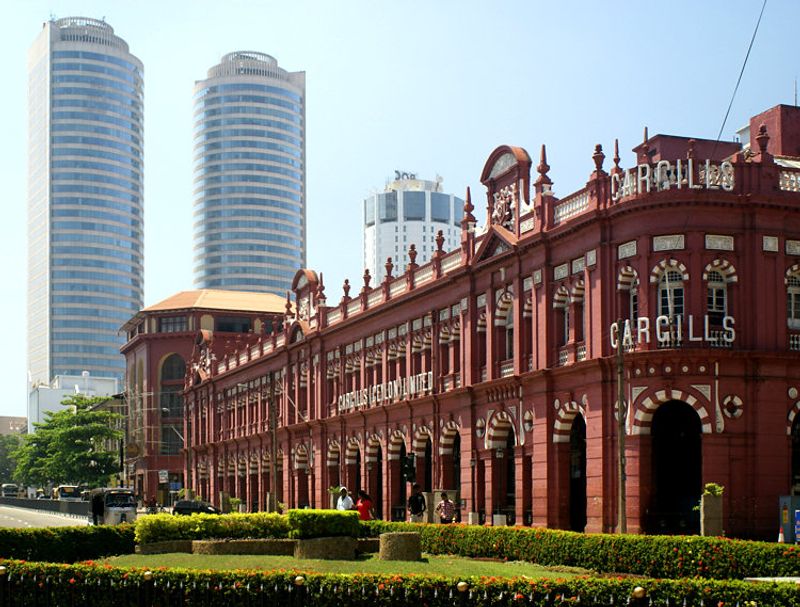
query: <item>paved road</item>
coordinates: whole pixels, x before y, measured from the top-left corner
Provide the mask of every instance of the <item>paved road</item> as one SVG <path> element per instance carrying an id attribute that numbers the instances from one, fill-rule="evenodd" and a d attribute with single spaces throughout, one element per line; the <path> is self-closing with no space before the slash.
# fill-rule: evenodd
<path id="1" fill-rule="evenodd" d="M 33 528 L 63 526 L 83 526 L 87 525 L 87 519 L 84 517 L 77 518 L 55 513 L 7 506 L 0 506 L 0 527 L 25 528 Z"/>

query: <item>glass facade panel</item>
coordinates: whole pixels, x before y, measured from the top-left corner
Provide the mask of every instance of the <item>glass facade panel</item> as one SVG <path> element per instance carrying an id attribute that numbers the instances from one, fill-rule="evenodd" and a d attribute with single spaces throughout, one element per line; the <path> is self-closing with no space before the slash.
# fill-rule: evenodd
<path id="1" fill-rule="evenodd" d="M 431 192 L 431 221 L 449 222 L 451 214 L 450 215 L 451 199 L 449 195 L 438 192 Z"/>
<path id="2" fill-rule="evenodd" d="M 425 192 L 406 191 L 403 195 L 403 213 L 404 219 L 408 221 L 425 220 L 426 216 L 425 201 Z"/>
<path id="3" fill-rule="evenodd" d="M 379 218 L 381 222 L 392 222 L 397 221 L 397 193 L 393 191 L 384 193 L 378 195 Z"/>

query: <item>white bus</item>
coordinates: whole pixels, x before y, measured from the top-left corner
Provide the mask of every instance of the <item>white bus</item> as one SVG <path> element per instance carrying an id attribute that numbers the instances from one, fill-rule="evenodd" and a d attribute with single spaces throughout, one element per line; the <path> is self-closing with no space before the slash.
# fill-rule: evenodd
<path id="1" fill-rule="evenodd" d="M 12 483 L 5 483 L 0 486 L 0 494 L 4 497 L 13 497 L 15 498 L 19 496 L 19 489 L 17 485 Z"/>

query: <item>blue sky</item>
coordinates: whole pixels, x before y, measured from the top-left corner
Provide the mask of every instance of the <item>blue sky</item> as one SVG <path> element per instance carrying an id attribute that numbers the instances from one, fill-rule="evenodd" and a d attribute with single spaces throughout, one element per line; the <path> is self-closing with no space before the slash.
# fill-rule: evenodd
<path id="1" fill-rule="evenodd" d="M 555 193 L 561 197 L 582 186 L 592 169 L 593 145 L 601 142 L 610 158 L 614 137 L 619 137 L 624 166 L 633 164 L 631 148 L 640 142 L 645 124 L 650 132 L 713 138 L 717 135 L 761 6 L 760 1 L 726 0 L 650 2 L 408 0 L 404 2 L 258 1 L 73 1 L 5 0 L 6 25 L 0 44 L 4 63 L 0 164 L 3 187 L 4 236 L 0 241 L 3 293 L 0 303 L 7 339 L 0 353 L 0 380 L 5 388 L 0 415 L 25 415 L 25 295 L 26 291 L 27 51 L 47 18 L 77 15 L 106 19 L 145 65 L 145 304 L 154 303 L 176 291 L 191 288 L 192 87 L 223 54 L 236 50 L 256 50 L 273 55 L 284 69 L 307 72 L 307 150 L 308 266 L 325 274 L 326 294 L 335 301 L 345 276 L 356 282 L 361 275 L 361 201 L 373 188 L 381 188 L 396 168 L 425 177 L 444 176 L 444 190 L 461 195 L 471 185 L 477 209 L 484 209 L 479 174 L 492 149 L 504 143 L 525 147 L 537 161 L 540 144 L 546 143 Z M 770 0 L 723 138 L 729 139 L 752 115 L 780 103 L 793 103 L 798 64 L 796 23 L 800 22 L 800 4 L 794 0 Z"/>

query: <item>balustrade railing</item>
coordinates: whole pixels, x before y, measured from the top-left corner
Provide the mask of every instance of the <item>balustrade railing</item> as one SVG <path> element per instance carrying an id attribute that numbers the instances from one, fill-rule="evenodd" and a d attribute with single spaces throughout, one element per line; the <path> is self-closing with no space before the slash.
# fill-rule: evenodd
<path id="1" fill-rule="evenodd" d="M 789 333 L 789 351 L 800 351 L 800 333 Z"/>
<path id="2" fill-rule="evenodd" d="M 588 190 L 582 190 L 560 201 L 555 205 L 553 219 L 554 224 L 558 224 L 573 216 L 580 214 L 588 208 L 589 204 L 589 194 Z"/>
<path id="3" fill-rule="evenodd" d="M 511 359 L 500 362 L 500 377 L 507 377 L 513 375 L 514 369 L 514 359 Z"/>
<path id="4" fill-rule="evenodd" d="M 794 192 L 800 192 L 800 171 L 784 169 L 780 171 L 779 182 L 780 190 Z"/>
<path id="5" fill-rule="evenodd" d="M 558 353 L 558 366 L 563 366 L 567 364 L 569 360 L 569 351 L 565 348 L 561 348 Z"/>
<path id="6" fill-rule="evenodd" d="M 579 343 L 576 347 L 576 361 L 581 361 L 586 360 L 587 348 L 585 343 Z"/>

